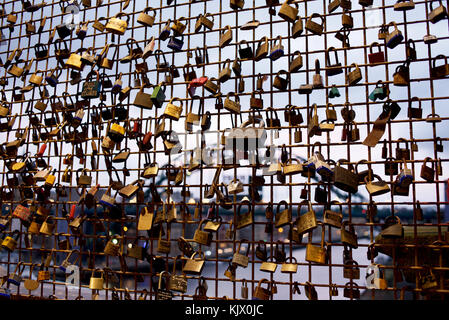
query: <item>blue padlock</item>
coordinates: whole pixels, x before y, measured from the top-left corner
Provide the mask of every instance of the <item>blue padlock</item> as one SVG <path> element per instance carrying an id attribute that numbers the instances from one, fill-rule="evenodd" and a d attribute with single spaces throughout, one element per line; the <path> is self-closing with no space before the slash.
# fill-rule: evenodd
<path id="1" fill-rule="evenodd" d="M 401 170 L 401 171 L 397 177 L 396 182 L 395 184 L 401 188 L 408 188 L 413 181 L 413 175 L 411 169 L 407 168 L 407 165 L 405 159 L 403 159 L 404 166 Z"/>
<path id="2" fill-rule="evenodd" d="M 269 56 L 272 61 L 275 61 L 280 58 L 284 55 L 284 47 L 282 44 L 282 38 L 283 37 L 279 36 L 274 40 L 274 45 L 273 45 Z M 277 44 L 276 45 L 276 40 L 279 40 L 279 43 Z"/>
<path id="3" fill-rule="evenodd" d="M 167 40 L 170 35 L 170 27 L 171 19 L 168 19 L 167 23 L 162 30 L 159 36 L 159 38 L 162 42 L 163 41 Z"/>
<path id="4" fill-rule="evenodd" d="M 0 297 L 10 299 L 11 297 L 11 290 L 8 288 L 0 288 Z"/>
<path id="5" fill-rule="evenodd" d="M 169 43 L 168 43 L 167 47 L 173 50 L 178 52 L 181 51 L 184 44 L 183 36 L 181 36 L 181 39 L 179 39 L 174 36 L 173 35 L 170 39 Z"/>
<path id="6" fill-rule="evenodd" d="M 388 48 L 392 49 L 394 48 L 402 42 L 404 38 L 401 32 L 397 27 L 396 23 L 394 21 L 389 23 L 388 28 L 391 24 L 394 28 L 394 31 L 388 33 L 386 40 L 387 46 Z"/>

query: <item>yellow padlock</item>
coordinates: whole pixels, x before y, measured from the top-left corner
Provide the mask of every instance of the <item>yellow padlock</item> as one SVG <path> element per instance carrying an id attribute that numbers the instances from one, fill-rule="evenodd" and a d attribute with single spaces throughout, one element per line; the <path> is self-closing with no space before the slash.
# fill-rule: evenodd
<path id="1" fill-rule="evenodd" d="M 14 230 L 12 236 L 6 236 L 4 240 L 2 242 L 1 247 L 5 249 L 10 252 L 13 252 L 15 249 L 17 245 L 18 237 L 19 239 L 20 234 L 18 230 Z"/>
<path id="2" fill-rule="evenodd" d="M 118 35 L 124 35 L 126 31 L 129 21 L 129 17 L 126 13 L 122 12 L 120 12 L 109 20 L 105 28 L 108 32 Z M 123 17 L 121 16 L 126 16 L 127 20 L 125 21 L 118 18 Z"/>

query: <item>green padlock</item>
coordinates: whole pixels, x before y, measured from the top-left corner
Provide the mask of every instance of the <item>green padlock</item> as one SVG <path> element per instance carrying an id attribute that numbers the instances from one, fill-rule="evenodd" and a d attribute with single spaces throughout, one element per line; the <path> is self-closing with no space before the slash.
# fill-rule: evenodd
<path id="1" fill-rule="evenodd" d="M 388 88 L 384 85 L 383 85 L 381 80 L 379 80 L 376 85 L 376 87 L 371 93 L 368 98 L 372 101 L 376 101 L 378 99 L 382 100 L 386 98 L 389 92 L 388 93 Z"/>
<path id="2" fill-rule="evenodd" d="M 340 97 L 340 93 L 338 89 L 335 85 L 333 85 L 330 90 L 329 94 L 329 98 L 331 98 Z"/>
<path id="3" fill-rule="evenodd" d="M 151 96 L 151 100 L 153 101 L 153 105 L 157 107 L 155 108 L 161 108 L 164 102 L 166 97 L 165 94 L 165 86 L 163 82 L 156 86 Z"/>

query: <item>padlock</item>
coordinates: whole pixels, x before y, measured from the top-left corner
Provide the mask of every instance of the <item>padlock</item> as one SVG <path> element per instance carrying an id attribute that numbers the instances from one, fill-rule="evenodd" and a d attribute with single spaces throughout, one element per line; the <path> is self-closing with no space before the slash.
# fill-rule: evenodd
<path id="1" fill-rule="evenodd" d="M 439 6 L 434 9 L 433 8 L 433 2 L 430 2 L 429 5 L 430 12 L 429 16 L 429 20 L 434 24 L 440 21 L 448 16 L 446 8 L 443 5 L 441 0 L 439 0 Z"/>
<path id="2" fill-rule="evenodd" d="M 264 58 L 268 55 L 268 38 L 265 36 L 258 41 L 258 45 L 254 59 L 255 61 L 259 61 Z"/>
<path id="3" fill-rule="evenodd" d="M 104 272 L 102 269 L 96 268 L 97 269 L 93 270 L 92 271 L 89 284 L 89 289 L 94 290 L 103 290 L 104 286 Z M 95 276 L 95 273 L 101 273 L 101 277 Z"/>
<path id="4" fill-rule="evenodd" d="M 6 236 L 3 240 L 1 244 L 1 247 L 9 252 L 13 252 L 17 246 L 18 241 L 20 236 L 20 234 L 19 230 L 14 230 L 11 236 Z"/>
<path id="5" fill-rule="evenodd" d="M 393 75 L 393 84 L 396 86 L 408 86 L 410 82 L 410 77 L 408 64 L 404 64 L 396 67 L 395 72 Z"/>
<path id="6" fill-rule="evenodd" d="M 340 0 L 329 0 L 328 8 L 328 12 L 331 13 L 338 9 L 340 6 Z"/>
<path id="7" fill-rule="evenodd" d="M 326 205 L 323 216 L 323 223 L 330 226 L 340 229 L 342 225 L 343 216 L 341 203 L 335 200 L 334 200 L 328 205 Z M 339 211 L 335 211 L 331 209 L 332 205 L 338 205 L 340 209 Z"/>
<path id="8" fill-rule="evenodd" d="M 143 25 L 148 27 L 152 27 L 154 23 L 156 16 L 156 12 L 152 7 L 148 7 L 142 11 L 139 15 L 137 21 L 139 23 Z M 148 14 L 151 10 L 153 13 L 152 17 Z"/>
<path id="9" fill-rule="evenodd" d="M 59 269 L 65 273 L 66 273 L 67 268 L 71 265 L 75 265 L 80 261 L 81 257 L 79 250 L 75 249 L 76 250 L 71 250 L 68 254 L 65 260 L 64 259 L 60 265 L 59 264 Z M 71 255 L 75 253 L 77 254 L 77 259 L 72 262 L 70 262 Z"/>
<path id="10" fill-rule="evenodd" d="M 352 299 L 360 299 L 360 291 L 359 287 L 356 283 L 352 282 L 347 282 L 344 288 L 344 297 Z"/>
<path id="11" fill-rule="evenodd" d="M 370 52 L 368 55 L 369 60 L 370 64 L 384 63 L 385 61 L 385 57 L 384 53 L 381 49 L 380 43 L 374 42 L 370 45 Z M 375 45 L 378 49 L 378 51 L 377 52 L 373 52 L 373 48 Z"/>
<path id="12" fill-rule="evenodd" d="M 230 5 L 231 9 L 235 10 L 242 9 L 244 5 L 244 0 L 230 0 Z"/>
<path id="13" fill-rule="evenodd" d="M 224 27 L 225 32 L 221 33 L 220 32 L 220 36 L 219 47 L 222 48 L 228 45 L 232 40 L 232 31 L 230 26 L 228 25 Z"/>
<path id="14" fill-rule="evenodd" d="M 167 105 L 163 114 L 164 117 L 177 121 L 181 116 L 183 108 L 182 105 L 182 101 L 178 98 L 175 97 L 174 99 L 173 97 Z M 178 106 L 172 103 L 175 101 L 178 101 L 180 105 Z"/>
<path id="15" fill-rule="evenodd" d="M 445 77 L 449 75 L 449 65 L 447 59 L 447 57 L 443 55 L 437 55 L 433 60 L 432 67 L 431 65 L 430 72 L 430 76 L 435 79 L 445 78 Z M 445 61 L 442 65 L 436 66 L 436 62 L 441 59 Z"/>
<path id="16" fill-rule="evenodd" d="M 181 256 L 177 256 L 174 260 L 173 265 L 173 270 L 169 280 L 168 286 L 169 290 L 178 292 L 183 293 L 187 292 L 188 285 L 187 278 L 185 274 L 179 275 L 176 274 L 176 267 L 178 259 Z"/>
<path id="17" fill-rule="evenodd" d="M 105 30 L 113 34 L 118 35 L 124 35 L 128 26 L 130 17 L 126 13 L 122 12 L 120 12 L 113 17 L 109 19 L 109 20 L 105 27 Z M 119 19 L 123 16 L 126 16 L 126 21 Z"/>
<path id="18" fill-rule="evenodd" d="M 233 264 L 245 268 L 248 266 L 249 260 L 248 254 L 249 252 L 250 247 L 249 242 L 246 249 L 245 254 L 242 254 L 240 253 L 241 249 L 241 245 L 248 240 L 244 239 L 240 241 L 237 249 L 233 256 L 232 263 Z"/>
<path id="19" fill-rule="evenodd" d="M 378 264 L 372 264 L 367 267 L 366 272 L 365 281 L 366 279 L 366 284 L 365 284 L 367 289 L 376 289 L 385 290 L 388 286 L 386 281 L 381 272 Z"/>
<path id="20" fill-rule="evenodd" d="M 279 11 L 278 15 L 283 19 L 288 22 L 293 23 L 296 19 L 297 18 L 299 9 L 298 10 L 298 5 L 296 2 L 294 3 L 295 7 L 289 6 L 290 0 L 286 0 L 282 5 Z"/>
<path id="21" fill-rule="evenodd" d="M 272 262 L 273 258 L 273 256 L 270 256 L 268 260 L 267 258 L 267 261 L 263 261 L 260 266 L 259 270 L 263 272 L 272 273 L 274 273 L 275 272 L 277 268 L 277 264 L 274 262 Z M 271 261 L 268 261 L 269 260 Z"/>
<path id="22" fill-rule="evenodd" d="M 284 54 L 284 47 L 282 44 L 282 38 L 283 37 L 279 36 L 275 39 L 274 38 L 274 42 L 271 47 L 271 51 L 269 56 L 272 61 L 275 61 L 282 57 Z M 279 42 L 276 44 L 277 39 Z"/>
<path id="23" fill-rule="evenodd" d="M 96 80 L 91 80 L 93 73 L 94 72 L 90 72 L 86 80 L 83 85 L 83 88 L 81 93 L 81 97 L 84 99 L 92 99 L 97 98 L 100 96 L 101 86 L 101 82 L 99 81 L 100 77 L 98 71 L 96 71 Z"/>
<path id="24" fill-rule="evenodd" d="M 303 200 L 298 206 L 297 213 L 298 217 L 296 221 L 296 223 L 298 230 L 298 235 L 302 235 L 311 231 L 317 227 L 318 226 L 316 217 L 315 212 L 310 201 Z M 304 214 L 302 215 L 300 214 L 301 206 L 305 204 L 309 205 L 308 206 L 308 211 Z"/>
<path id="25" fill-rule="evenodd" d="M 312 34 L 321 36 L 323 32 L 324 28 L 324 19 L 321 15 L 317 13 L 313 13 L 308 19 L 306 22 L 305 27 L 305 29 L 311 32 Z M 317 18 L 316 17 L 321 19 L 321 24 L 312 21 L 313 18 Z"/>
<path id="26" fill-rule="evenodd" d="M 171 250 L 171 241 L 170 237 L 171 229 L 171 224 L 167 222 L 167 226 L 166 239 L 162 239 L 163 232 L 162 234 L 162 229 L 160 230 L 159 235 L 157 246 L 157 252 L 160 253 L 165 254 L 169 254 Z"/>
<path id="27" fill-rule="evenodd" d="M 40 229 L 40 233 L 48 236 L 52 236 L 56 226 L 56 222 L 52 216 L 47 216 L 42 224 L 41 228 Z"/>
<path id="28" fill-rule="evenodd" d="M 398 45 L 401 43 L 404 38 L 401 31 L 398 28 L 395 22 L 393 21 L 389 23 L 387 27 L 389 29 L 390 25 L 394 27 L 394 30 L 390 32 L 391 31 L 388 31 L 388 35 L 386 37 L 386 44 L 388 48 L 393 49 Z"/>
<path id="29" fill-rule="evenodd" d="M 205 260 L 205 254 L 201 251 L 195 251 L 190 258 L 187 259 L 186 263 L 185 263 L 182 271 L 187 274 L 200 275 L 204 266 Z M 200 258 L 195 258 L 195 257 L 198 253 L 199 257 Z"/>
<path id="30" fill-rule="evenodd" d="M 279 70 L 281 71 L 278 71 L 273 82 L 273 87 L 281 91 L 286 91 L 289 83 L 289 76 L 288 72 L 284 70 Z M 285 75 L 285 78 L 281 77 L 281 75 Z"/>
<path id="31" fill-rule="evenodd" d="M 214 23 L 214 16 L 209 13 L 204 14 L 206 15 L 200 14 L 197 18 L 197 20 L 195 26 L 195 31 L 197 34 L 200 30 L 202 26 L 203 26 L 209 30 L 212 30 Z M 208 17 L 211 17 L 212 19 L 211 21 Z"/>
<path id="32" fill-rule="evenodd" d="M 321 244 L 320 246 L 316 246 L 309 242 L 306 247 L 306 253 L 305 260 L 309 262 L 313 262 L 319 264 L 325 264 L 327 259 L 327 251 L 325 242 L 324 237 L 325 239 L 325 225 L 321 223 L 318 224 L 321 224 L 322 229 L 321 236 Z"/>
<path id="33" fill-rule="evenodd" d="M 382 180 L 378 175 L 374 175 L 374 178 L 377 178 L 377 181 L 369 181 L 369 176 L 365 177 L 365 185 L 366 189 L 371 196 L 376 196 L 384 194 L 385 194 L 391 191 L 387 183 Z"/>
<path id="34" fill-rule="evenodd" d="M 263 288 L 262 286 L 264 282 L 268 283 L 269 285 L 269 280 L 264 278 L 265 279 L 260 279 L 256 287 L 255 288 L 252 299 L 255 300 L 269 300 L 272 294 L 270 289 L 267 285 L 267 288 Z"/>
<path id="35" fill-rule="evenodd" d="M 165 93 L 166 87 L 164 83 L 162 82 L 157 85 L 153 91 L 152 95 L 151 96 L 151 100 L 156 108 L 161 108 L 165 100 Z"/>
<path id="36" fill-rule="evenodd" d="M 167 47 L 177 52 L 183 51 L 182 50 L 182 48 L 184 44 L 183 36 L 180 37 L 182 38 L 176 38 L 175 36 L 171 36 L 170 39 L 169 44 L 168 42 Z"/>
<path id="37" fill-rule="evenodd" d="M 401 168 L 403 162 L 404 166 L 401 170 L 394 183 L 396 188 L 397 187 L 398 187 L 402 189 L 408 188 L 413 181 L 413 177 L 412 170 L 408 168 L 405 160 L 404 158 L 402 163 L 401 164 Z"/>
<path id="38" fill-rule="evenodd" d="M 254 56 L 252 48 L 249 45 L 246 40 L 241 40 L 238 44 L 238 51 L 240 59 L 252 59 Z M 246 45 L 246 47 L 242 47 L 245 43 Z"/>
<path id="39" fill-rule="evenodd" d="M 361 71 L 357 64 L 353 63 L 352 63 L 349 68 L 349 72 L 347 76 L 347 84 L 351 86 L 356 84 L 362 80 L 362 76 Z M 351 71 L 351 68 L 354 67 L 355 69 Z"/>
<path id="40" fill-rule="evenodd" d="M 351 29 L 354 27 L 354 23 L 352 15 L 350 11 L 345 11 L 344 9 L 342 16 L 342 25 L 344 28 Z"/>
<path id="41" fill-rule="evenodd" d="M 200 223 L 196 231 L 195 230 L 194 238 L 193 240 L 198 243 L 206 246 L 210 246 L 212 239 L 212 234 L 209 232 L 201 230 L 202 225 L 207 221 L 204 218 Z"/>
<path id="42" fill-rule="evenodd" d="M 420 177 L 427 181 L 428 182 L 432 183 L 435 179 L 435 172 L 436 174 L 434 161 L 430 157 L 426 157 L 422 165 L 420 173 Z M 431 162 L 432 166 L 432 167 L 427 166 L 427 162 Z"/>
<path id="43" fill-rule="evenodd" d="M 354 249 L 358 249 L 358 239 L 353 225 L 348 221 L 343 221 L 341 227 L 341 240 L 344 245 Z M 346 226 L 349 226 L 349 229 L 346 229 Z"/>

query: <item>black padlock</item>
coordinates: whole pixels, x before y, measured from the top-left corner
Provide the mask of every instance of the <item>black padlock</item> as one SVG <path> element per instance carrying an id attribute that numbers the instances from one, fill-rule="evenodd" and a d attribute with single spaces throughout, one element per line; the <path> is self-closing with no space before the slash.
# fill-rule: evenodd
<path id="1" fill-rule="evenodd" d="M 315 192 L 314 200 L 319 203 L 322 204 L 326 204 L 328 201 L 328 192 L 326 191 L 326 187 L 323 185 L 317 185 Z"/>

